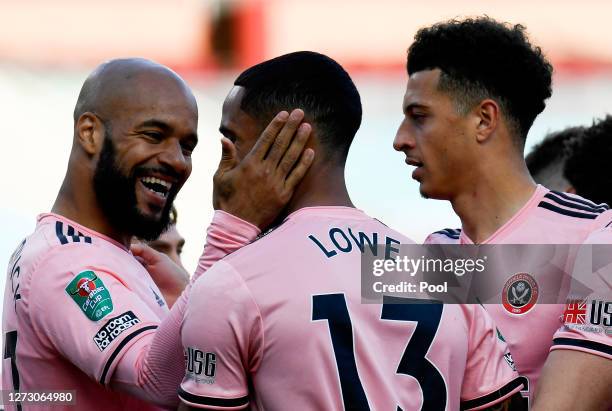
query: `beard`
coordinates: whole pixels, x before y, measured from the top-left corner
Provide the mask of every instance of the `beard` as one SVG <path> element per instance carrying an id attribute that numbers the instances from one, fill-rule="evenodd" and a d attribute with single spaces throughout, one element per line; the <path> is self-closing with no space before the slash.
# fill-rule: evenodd
<path id="1" fill-rule="evenodd" d="M 116 164 L 116 149 L 110 137 L 109 127 L 105 132 L 105 138 L 93 179 L 94 189 L 98 203 L 104 214 L 111 224 L 119 231 L 124 232 L 148 241 L 157 239 L 161 233 L 165 231 L 170 224 L 170 213 L 173 201 L 177 193 L 174 189 L 170 191 L 160 217 L 156 218 L 146 215 L 139 210 L 136 194 L 136 185 L 140 177 L 146 175 L 152 171 L 160 171 L 165 174 L 172 175 L 177 174 L 172 170 L 137 166 L 130 175 L 124 175 Z"/>

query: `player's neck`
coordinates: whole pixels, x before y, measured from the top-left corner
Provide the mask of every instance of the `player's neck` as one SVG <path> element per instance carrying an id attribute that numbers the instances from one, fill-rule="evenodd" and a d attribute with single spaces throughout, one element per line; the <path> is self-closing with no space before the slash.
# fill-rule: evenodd
<path id="1" fill-rule="evenodd" d="M 476 244 L 486 240 L 514 216 L 528 201 L 534 193 L 536 187 L 523 161 L 504 167 L 496 166 L 479 173 L 479 178 L 464 191 L 455 196 L 451 201 L 454 210 L 461 220 L 463 232 Z"/>
<path id="2" fill-rule="evenodd" d="M 74 187 L 84 187 L 84 185 L 70 184 L 67 176 L 61 187 L 51 211 L 75 222 L 96 232 L 106 236 L 122 244 L 127 248 L 130 245 L 131 235 L 115 230 L 104 215 L 102 211 L 98 206 L 94 193 L 90 193 L 85 190 L 75 190 Z"/>
<path id="3" fill-rule="evenodd" d="M 354 207 L 347 190 L 345 182 L 343 165 L 333 166 L 325 166 L 314 164 L 313 165 L 302 181 L 297 187 L 292 198 L 286 207 L 285 216 L 295 211 L 305 207 L 328 206 L 339 206 Z"/>

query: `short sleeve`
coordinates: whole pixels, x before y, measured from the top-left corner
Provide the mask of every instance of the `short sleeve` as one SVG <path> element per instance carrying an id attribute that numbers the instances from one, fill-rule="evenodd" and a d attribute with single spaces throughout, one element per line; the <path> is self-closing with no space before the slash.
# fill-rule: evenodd
<path id="1" fill-rule="evenodd" d="M 475 410 L 491 406 L 504 400 L 522 389 L 523 385 L 516 372 L 514 362 L 506 344 L 498 332 L 492 319 L 483 307 L 479 305 L 470 305 L 471 322 L 469 333 L 469 346 L 467 362 L 461 394 L 461 410 Z"/>
<path id="2" fill-rule="evenodd" d="M 551 350 L 564 349 L 580 351 L 612 359 L 612 228 L 604 228 L 593 233 L 584 243 L 577 256 L 572 275 L 572 285 L 565 306 L 561 322 L 561 326 L 554 335 Z"/>
<path id="3" fill-rule="evenodd" d="M 160 322 L 159 318 L 122 279 L 122 273 L 111 269 L 103 263 L 104 257 L 101 250 L 89 246 L 85 251 L 82 245 L 75 244 L 64 246 L 53 251 L 44 258 L 30 278 L 29 291 L 29 313 L 33 328 L 41 340 L 49 344 L 63 356 L 90 377 L 103 384 L 107 384 L 120 356 L 134 343 L 139 339 L 155 330 Z"/>
<path id="4" fill-rule="evenodd" d="M 179 389 L 179 398 L 187 405 L 199 408 L 228 409 L 240 409 L 246 407 L 249 401 L 248 380 L 250 374 L 256 371 L 260 361 L 263 344 L 263 329 L 259 310 L 245 283 L 236 271 L 228 264 L 222 261 L 214 266 L 196 281 L 190 295 L 181 330 L 182 343 L 187 356 L 185 376 Z"/>

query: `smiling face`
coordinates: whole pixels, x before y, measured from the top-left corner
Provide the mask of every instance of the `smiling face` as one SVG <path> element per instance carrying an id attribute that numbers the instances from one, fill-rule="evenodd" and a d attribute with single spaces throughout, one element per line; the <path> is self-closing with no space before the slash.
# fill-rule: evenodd
<path id="1" fill-rule="evenodd" d="M 125 231 L 144 239 L 155 239 L 167 227 L 172 202 L 191 172 L 191 154 L 197 143 L 197 108 L 195 100 L 184 84 L 162 72 L 150 71 L 138 75 L 129 93 L 114 101 L 100 118 L 105 125 L 105 140 L 97 162 L 94 177 L 94 188 L 98 202 L 111 223 Z"/>
<path id="2" fill-rule="evenodd" d="M 223 104 L 221 122 L 219 130 L 223 136 L 231 140 L 235 145 L 237 152 L 237 156 L 240 161 L 248 154 L 263 131 L 264 127 L 254 118 L 241 109 L 241 104 L 244 93 L 244 88 L 240 86 L 234 86 L 230 91 Z"/>
<path id="3" fill-rule="evenodd" d="M 411 176 L 420 183 L 420 193 L 424 198 L 450 199 L 469 183 L 468 170 L 473 153 L 470 135 L 470 117 L 459 114 L 450 95 L 437 89 L 441 71 L 436 69 L 416 72 L 410 76 L 403 102 L 404 118 L 398 129 L 394 142 L 395 150 L 404 152 L 406 156 L 406 163 L 416 167 Z"/>

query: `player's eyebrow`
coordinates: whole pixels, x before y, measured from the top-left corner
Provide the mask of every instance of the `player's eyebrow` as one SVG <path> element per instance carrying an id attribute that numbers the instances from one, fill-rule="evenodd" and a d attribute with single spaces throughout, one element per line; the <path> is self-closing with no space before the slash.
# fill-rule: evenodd
<path id="1" fill-rule="evenodd" d="M 168 124 L 167 123 L 160 120 L 152 119 L 151 119 L 143 121 L 138 127 L 154 127 L 166 131 L 172 130 L 172 127 Z"/>
<path id="2" fill-rule="evenodd" d="M 150 247 L 159 249 L 163 249 L 165 250 L 170 249 L 170 245 L 168 242 L 161 240 L 160 239 L 149 242 L 148 244 Z"/>
<path id="3" fill-rule="evenodd" d="M 223 125 L 222 124 L 219 128 L 219 132 L 225 137 L 229 138 L 231 140 L 236 140 L 236 134 L 230 129 Z"/>
<path id="4" fill-rule="evenodd" d="M 426 105 L 418 103 L 410 103 L 408 104 L 403 106 L 403 110 L 404 114 L 407 114 L 414 109 L 420 108 L 421 109 L 426 109 L 428 108 Z"/>

